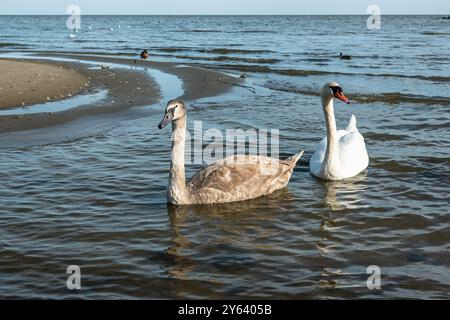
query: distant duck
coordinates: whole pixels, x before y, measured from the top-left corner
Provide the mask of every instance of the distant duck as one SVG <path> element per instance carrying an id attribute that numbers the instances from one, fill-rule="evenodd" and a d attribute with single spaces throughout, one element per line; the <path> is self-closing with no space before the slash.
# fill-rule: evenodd
<path id="1" fill-rule="evenodd" d="M 142 60 L 146 60 L 149 56 L 148 50 L 146 49 L 144 50 L 140 53 L 140 56 L 141 60 L 144 59 Z"/>
<path id="2" fill-rule="evenodd" d="M 350 55 L 343 55 L 342 51 L 340 54 L 340 59 L 343 60 L 350 60 L 352 59 Z"/>
<path id="3" fill-rule="evenodd" d="M 248 75 L 244 73 L 240 76 L 241 79 L 245 79 L 249 76 Z"/>
<path id="4" fill-rule="evenodd" d="M 76 35 L 74 34 L 69 34 L 69 38 L 72 39 L 76 37 Z"/>
<path id="5" fill-rule="evenodd" d="M 141 61 L 144 60 L 148 59 L 149 55 L 149 53 L 147 49 L 145 49 L 140 53 L 140 57 Z M 131 69 L 133 69 L 133 65 L 136 69 L 137 67 L 138 60 L 134 59 L 132 60 Z"/>

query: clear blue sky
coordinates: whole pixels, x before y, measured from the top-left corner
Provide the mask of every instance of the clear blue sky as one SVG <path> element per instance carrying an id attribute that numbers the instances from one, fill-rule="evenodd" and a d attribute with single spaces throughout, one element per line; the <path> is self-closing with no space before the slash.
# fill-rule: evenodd
<path id="1" fill-rule="evenodd" d="M 66 7 L 72 3 L 80 6 L 83 14 L 167 14 L 302 14 L 365 14 L 368 6 L 374 4 L 379 6 L 384 14 L 439 14 L 446 15 L 450 14 L 450 0 L 337 0 L 68 0 L 0 0 L 0 14 L 65 14 Z"/>

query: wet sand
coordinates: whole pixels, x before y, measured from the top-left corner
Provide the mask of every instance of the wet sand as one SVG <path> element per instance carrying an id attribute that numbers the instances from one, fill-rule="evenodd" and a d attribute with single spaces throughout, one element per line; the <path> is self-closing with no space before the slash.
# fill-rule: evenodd
<path id="1" fill-rule="evenodd" d="M 32 62 L 16 61 L 0 59 L 0 69 L 1 73 L 0 82 L 0 109 L 5 109 L 20 106 L 25 106 L 65 98 L 77 93 L 89 85 L 88 79 L 83 76 L 74 70 L 61 66 Z"/>
<path id="2" fill-rule="evenodd" d="M 133 70 L 141 70 L 147 67 L 157 69 L 163 72 L 177 76 L 182 80 L 185 92 L 182 98 L 188 101 L 210 96 L 214 96 L 225 92 L 232 88 L 232 84 L 240 84 L 242 80 L 217 71 L 188 65 L 168 62 L 158 62 L 146 60 L 137 60 L 135 65 L 133 62 L 136 59 L 110 57 L 91 55 L 53 53 L 45 53 L 46 56 L 60 58 L 78 59 L 81 61 L 95 61 L 107 64 L 110 63 L 122 64 L 128 66 L 133 67 Z"/>
<path id="3" fill-rule="evenodd" d="M 50 54 L 46 55 L 53 58 L 76 59 L 80 62 L 64 62 L 49 60 L 33 60 L 30 64 L 46 69 L 63 70 L 66 75 L 66 71 L 82 80 L 83 85 L 76 93 L 85 94 L 94 92 L 100 89 L 108 89 L 108 94 L 106 99 L 64 111 L 21 115 L 0 116 L 0 133 L 38 129 L 44 128 L 69 122 L 88 116 L 116 113 L 134 107 L 152 105 L 161 100 L 161 93 L 156 79 L 151 78 L 146 70 L 147 66 L 178 77 L 182 80 L 184 92 L 182 98 L 188 101 L 204 97 L 213 96 L 228 91 L 233 87 L 232 83 L 240 83 L 239 79 L 214 71 L 195 67 L 182 66 L 172 63 L 164 63 L 144 61 L 138 61 L 137 65 L 131 64 L 132 60 L 106 57 L 69 55 L 59 54 L 55 55 Z M 122 69 L 118 68 L 102 69 L 95 61 L 107 65 L 108 63 L 121 64 L 131 67 Z M 52 90 L 56 91 L 56 96 L 63 96 L 65 91 L 62 85 L 52 85 Z M 93 62 L 94 68 L 90 64 L 81 63 L 81 61 L 88 61 Z M 21 83 L 18 83 L 15 90 L 22 90 Z M 27 59 L 21 59 L 16 62 L 22 64 Z M 22 101 L 15 106 L 22 107 Z"/>

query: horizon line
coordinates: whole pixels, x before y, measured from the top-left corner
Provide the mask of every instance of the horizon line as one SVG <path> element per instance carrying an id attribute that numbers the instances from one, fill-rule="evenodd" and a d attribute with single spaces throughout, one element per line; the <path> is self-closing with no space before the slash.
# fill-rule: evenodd
<path id="1" fill-rule="evenodd" d="M 319 14 L 100 14 L 94 13 L 96 14 L 80 14 L 83 16 L 370 16 L 370 14 L 325 14 L 327 13 Z M 380 16 L 442 16 L 446 16 L 450 17 L 450 13 L 411 13 L 385 13 Z M 0 14 L 0 16 L 70 16 L 70 14 L 33 14 L 26 13 L 22 14 Z"/>

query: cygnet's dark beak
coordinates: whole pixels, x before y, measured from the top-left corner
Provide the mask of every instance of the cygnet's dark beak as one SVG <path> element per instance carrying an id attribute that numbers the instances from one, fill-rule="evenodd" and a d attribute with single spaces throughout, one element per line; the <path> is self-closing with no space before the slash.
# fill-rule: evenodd
<path id="1" fill-rule="evenodd" d="M 159 122 L 158 128 L 161 129 L 165 128 L 173 119 L 174 115 L 173 112 L 169 112 L 165 114 L 164 117 L 160 123 Z"/>

